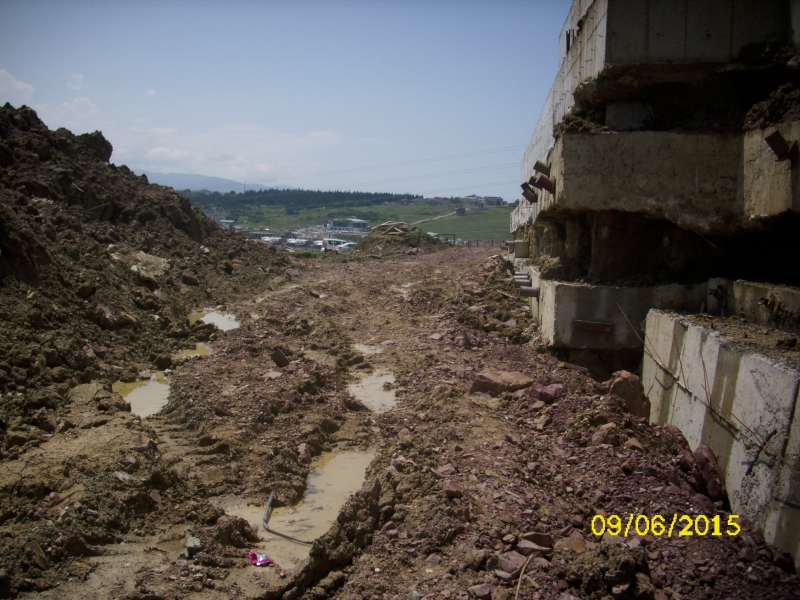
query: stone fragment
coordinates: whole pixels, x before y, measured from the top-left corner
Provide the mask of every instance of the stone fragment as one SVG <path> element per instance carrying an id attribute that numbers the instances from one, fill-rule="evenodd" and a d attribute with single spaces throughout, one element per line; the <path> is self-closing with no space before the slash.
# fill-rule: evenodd
<path id="1" fill-rule="evenodd" d="M 131 479 L 130 475 L 124 472 L 118 471 L 114 471 L 113 475 L 116 480 L 121 482 L 125 482 Z"/>
<path id="2" fill-rule="evenodd" d="M 500 569 L 509 573 L 513 576 L 519 573 L 519 572 L 526 561 L 526 557 L 515 551 L 512 551 L 503 553 L 498 556 L 498 564 Z"/>
<path id="3" fill-rule="evenodd" d="M 186 545 L 187 554 L 190 558 L 201 551 L 204 547 L 202 542 L 199 538 L 195 537 L 191 537 L 187 540 Z"/>
<path id="4" fill-rule="evenodd" d="M 280 349 L 275 349 L 270 355 L 271 358 L 280 369 L 289 365 L 290 361 Z"/>
<path id="5" fill-rule="evenodd" d="M 645 397 L 643 386 L 639 377 L 632 373 L 624 370 L 613 373 L 612 378 L 607 383 L 609 387 L 609 393 L 617 396 L 623 400 L 626 410 L 631 414 L 637 417 L 644 417 L 649 418 L 650 414 L 650 401 Z"/>
<path id="6" fill-rule="evenodd" d="M 389 539 L 396 539 L 399 537 L 399 533 L 397 529 L 391 529 L 386 531 L 386 534 Z"/>
<path id="7" fill-rule="evenodd" d="M 507 583 L 511 582 L 513 580 L 513 576 L 511 574 L 506 572 L 499 569 L 495 569 L 495 576 L 502 581 L 503 581 Z"/>
<path id="8" fill-rule="evenodd" d="M 636 437 L 632 437 L 624 442 L 624 446 L 629 449 L 638 451 L 643 453 L 644 449 Z"/>
<path id="9" fill-rule="evenodd" d="M 311 463 L 311 453 L 309 447 L 306 443 L 300 443 L 297 450 L 298 454 L 298 459 L 301 464 L 307 465 Z"/>
<path id="10" fill-rule="evenodd" d="M 705 444 L 700 444 L 694 454 L 697 468 L 701 475 L 710 499 L 714 501 L 724 500 L 727 496 L 727 493 L 722 470 L 715 456 L 709 446 Z"/>
<path id="11" fill-rule="evenodd" d="M 364 493 L 370 496 L 377 501 L 380 496 L 381 492 L 381 485 L 380 481 L 376 476 L 373 479 L 369 481 L 363 489 Z"/>
<path id="12" fill-rule="evenodd" d="M 429 565 L 433 566 L 437 566 L 441 563 L 441 558 L 437 555 L 436 554 L 432 554 L 427 557 L 427 558 L 425 562 Z"/>
<path id="13" fill-rule="evenodd" d="M 460 486 L 450 480 L 444 480 L 443 487 L 446 497 L 450 499 L 461 498 L 463 497 L 463 491 Z"/>
<path id="14" fill-rule="evenodd" d="M 525 539 L 521 539 L 517 544 L 517 551 L 526 557 L 536 553 L 539 556 L 543 556 L 551 551 L 551 548 L 542 546 Z"/>
<path id="15" fill-rule="evenodd" d="M 552 384 L 545 386 L 538 383 L 534 383 L 529 392 L 529 398 L 532 400 L 537 400 L 549 404 L 561 398 L 565 393 L 566 389 L 563 384 Z"/>
<path id="16" fill-rule="evenodd" d="M 148 495 L 151 502 L 155 505 L 160 505 L 162 501 L 161 495 L 160 494 L 158 490 L 153 489 L 149 491 Z"/>
<path id="17" fill-rule="evenodd" d="M 26 557 L 36 566 L 43 571 L 47 571 L 50 567 L 49 562 L 45 553 L 37 541 L 30 541 L 25 545 L 24 550 Z"/>
<path id="18" fill-rule="evenodd" d="M 695 458 L 687 441 L 678 427 L 669 423 L 666 427 L 667 431 L 670 435 L 677 446 L 681 454 L 680 463 L 682 469 L 687 472 L 691 472 L 693 467 L 695 466 Z"/>
<path id="19" fill-rule="evenodd" d="M 472 383 L 470 393 L 474 393 L 481 392 L 496 396 L 504 392 L 512 392 L 529 387 L 534 383 L 534 380 L 520 372 L 510 372 L 491 369 L 487 369 L 478 374 Z"/>
<path id="20" fill-rule="evenodd" d="M 553 548 L 553 540 L 552 535 L 546 533 L 532 532 L 526 532 L 520 536 L 523 540 L 527 540 L 539 546 L 547 548 Z"/>
<path id="21" fill-rule="evenodd" d="M 606 423 L 598 428 L 593 435 L 591 439 L 591 444 L 595 446 L 606 444 L 615 446 L 618 445 L 617 428 L 616 424 L 612 423 Z"/>
<path id="22" fill-rule="evenodd" d="M 486 583 L 470 586 L 467 590 L 470 597 L 479 599 L 480 600 L 491 600 L 493 590 L 496 586 Z"/>
<path id="23" fill-rule="evenodd" d="M 576 553 L 581 553 L 585 551 L 586 547 L 584 541 L 578 537 L 569 537 L 560 539 L 555 544 L 554 549 L 557 551 L 570 550 Z"/>

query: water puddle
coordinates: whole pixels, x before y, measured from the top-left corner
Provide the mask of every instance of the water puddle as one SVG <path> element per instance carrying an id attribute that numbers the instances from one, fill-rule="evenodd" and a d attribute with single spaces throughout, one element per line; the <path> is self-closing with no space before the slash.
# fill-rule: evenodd
<path id="1" fill-rule="evenodd" d="M 234 315 L 214 310 L 210 311 L 199 311 L 190 313 L 189 318 L 190 325 L 200 320 L 206 323 L 212 323 L 217 326 L 220 330 L 225 331 L 235 329 L 240 327 L 240 323 Z"/>
<path id="2" fill-rule="evenodd" d="M 159 412 L 168 402 L 170 384 L 162 371 L 156 371 L 149 381 L 141 381 L 126 383 L 119 381 L 113 384 L 112 391 L 119 394 L 131 404 L 131 412 L 143 418 Z"/>
<path id="3" fill-rule="evenodd" d="M 354 344 L 353 346 L 355 350 L 365 355 L 372 355 L 379 354 L 383 352 L 383 348 L 376 346 L 360 344 Z"/>
<path id="4" fill-rule="evenodd" d="M 394 389 L 394 385 L 395 379 L 393 374 L 378 371 L 359 382 L 348 386 L 348 391 L 364 404 L 377 413 L 385 412 L 393 408 L 396 404 L 396 399 Z"/>
<path id="5" fill-rule="evenodd" d="M 203 343 L 197 343 L 194 349 L 186 349 L 172 356 L 174 361 L 182 361 L 190 358 L 194 356 L 207 356 L 211 354 L 211 350 L 209 346 Z"/>
<path id="6" fill-rule="evenodd" d="M 309 542 L 327 533 L 342 507 L 349 497 L 363 486 L 366 469 L 374 457 L 374 453 L 362 452 L 332 452 L 324 454 L 312 464 L 313 471 L 307 477 L 307 488 L 302 502 L 296 506 L 273 509 L 269 522 L 270 529 Z M 262 525 L 265 506 L 247 506 L 244 500 L 231 498 L 221 506 L 229 514 L 244 518 L 255 527 L 263 541 L 256 546 L 258 551 L 272 558 L 286 571 L 297 571 L 308 557 L 310 546 L 290 541 L 265 531 Z"/>

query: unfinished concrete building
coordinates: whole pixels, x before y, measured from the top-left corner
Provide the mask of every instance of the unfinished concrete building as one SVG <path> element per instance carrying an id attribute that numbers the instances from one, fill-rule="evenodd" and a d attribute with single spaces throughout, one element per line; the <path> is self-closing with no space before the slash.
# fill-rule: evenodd
<path id="1" fill-rule="evenodd" d="M 795 336 L 800 328 L 800 240 L 800 188 L 797 145 L 800 133 L 800 2 L 793 0 L 574 0 L 560 37 L 560 68 L 524 158 L 522 168 L 523 196 L 511 219 L 517 270 L 526 272 L 533 316 L 538 319 L 543 346 L 567 361 L 588 367 L 598 378 L 620 368 L 640 370 L 651 405 L 651 422 L 678 424 L 693 447 L 706 442 L 718 456 L 726 476 L 731 505 L 764 528 L 766 538 L 800 558 L 800 417 L 796 412 L 800 390 L 800 359 Z"/>

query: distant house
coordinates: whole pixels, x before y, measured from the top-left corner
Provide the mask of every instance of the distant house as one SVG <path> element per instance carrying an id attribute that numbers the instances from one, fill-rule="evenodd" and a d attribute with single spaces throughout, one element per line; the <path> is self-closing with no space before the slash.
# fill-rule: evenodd
<path id="1" fill-rule="evenodd" d="M 329 225 L 330 228 L 339 229 L 350 229 L 361 230 L 365 231 L 370 229 L 367 221 L 355 218 L 347 218 L 345 219 L 332 219 Z"/>
<path id="2" fill-rule="evenodd" d="M 484 197 L 484 200 L 487 206 L 500 206 L 505 203 L 502 197 L 494 197 L 488 196 L 490 197 Z"/>

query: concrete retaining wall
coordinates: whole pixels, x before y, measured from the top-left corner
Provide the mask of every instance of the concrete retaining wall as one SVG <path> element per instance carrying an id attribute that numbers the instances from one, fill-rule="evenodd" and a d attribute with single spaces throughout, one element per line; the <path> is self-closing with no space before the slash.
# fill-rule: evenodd
<path id="1" fill-rule="evenodd" d="M 705 300 L 707 289 L 706 283 L 687 286 L 675 284 L 649 287 L 611 287 L 554 281 L 540 280 L 540 294 L 538 306 L 540 328 L 543 342 L 554 348 L 587 349 L 610 349 L 641 348 L 639 337 L 644 337 L 640 325 L 645 319 L 648 311 L 653 307 L 697 311 Z M 590 331 L 576 327 L 575 320 L 592 322 L 609 323 L 613 325 L 611 333 Z M 625 315 L 634 328 L 629 325 Z"/>
<path id="2" fill-rule="evenodd" d="M 744 133 L 743 152 L 743 168 L 744 214 L 753 217 L 767 217 L 776 215 L 789 210 L 800 211 L 800 167 L 788 160 L 777 162 L 774 153 L 764 141 L 765 130 L 754 130 Z M 800 140 L 800 122 L 780 124 L 777 128 L 788 142 Z"/>
<path id="3" fill-rule="evenodd" d="M 783 366 L 760 355 L 742 352 L 723 339 L 719 333 L 686 322 L 674 313 L 651 310 L 646 319 L 647 349 L 644 356 L 642 381 L 651 404 L 651 421 L 658 424 L 673 424 L 680 428 L 693 449 L 702 443 L 708 444 L 716 455 L 724 472 L 733 511 L 746 515 L 764 528 L 766 540 L 793 553 L 796 564 L 800 564 L 800 417 L 797 413 L 800 389 L 800 372 Z M 771 450 L 760 451 L 759 440 L 769 439 Z M 780 452 L 794 471 L 775 457 Z"/>

